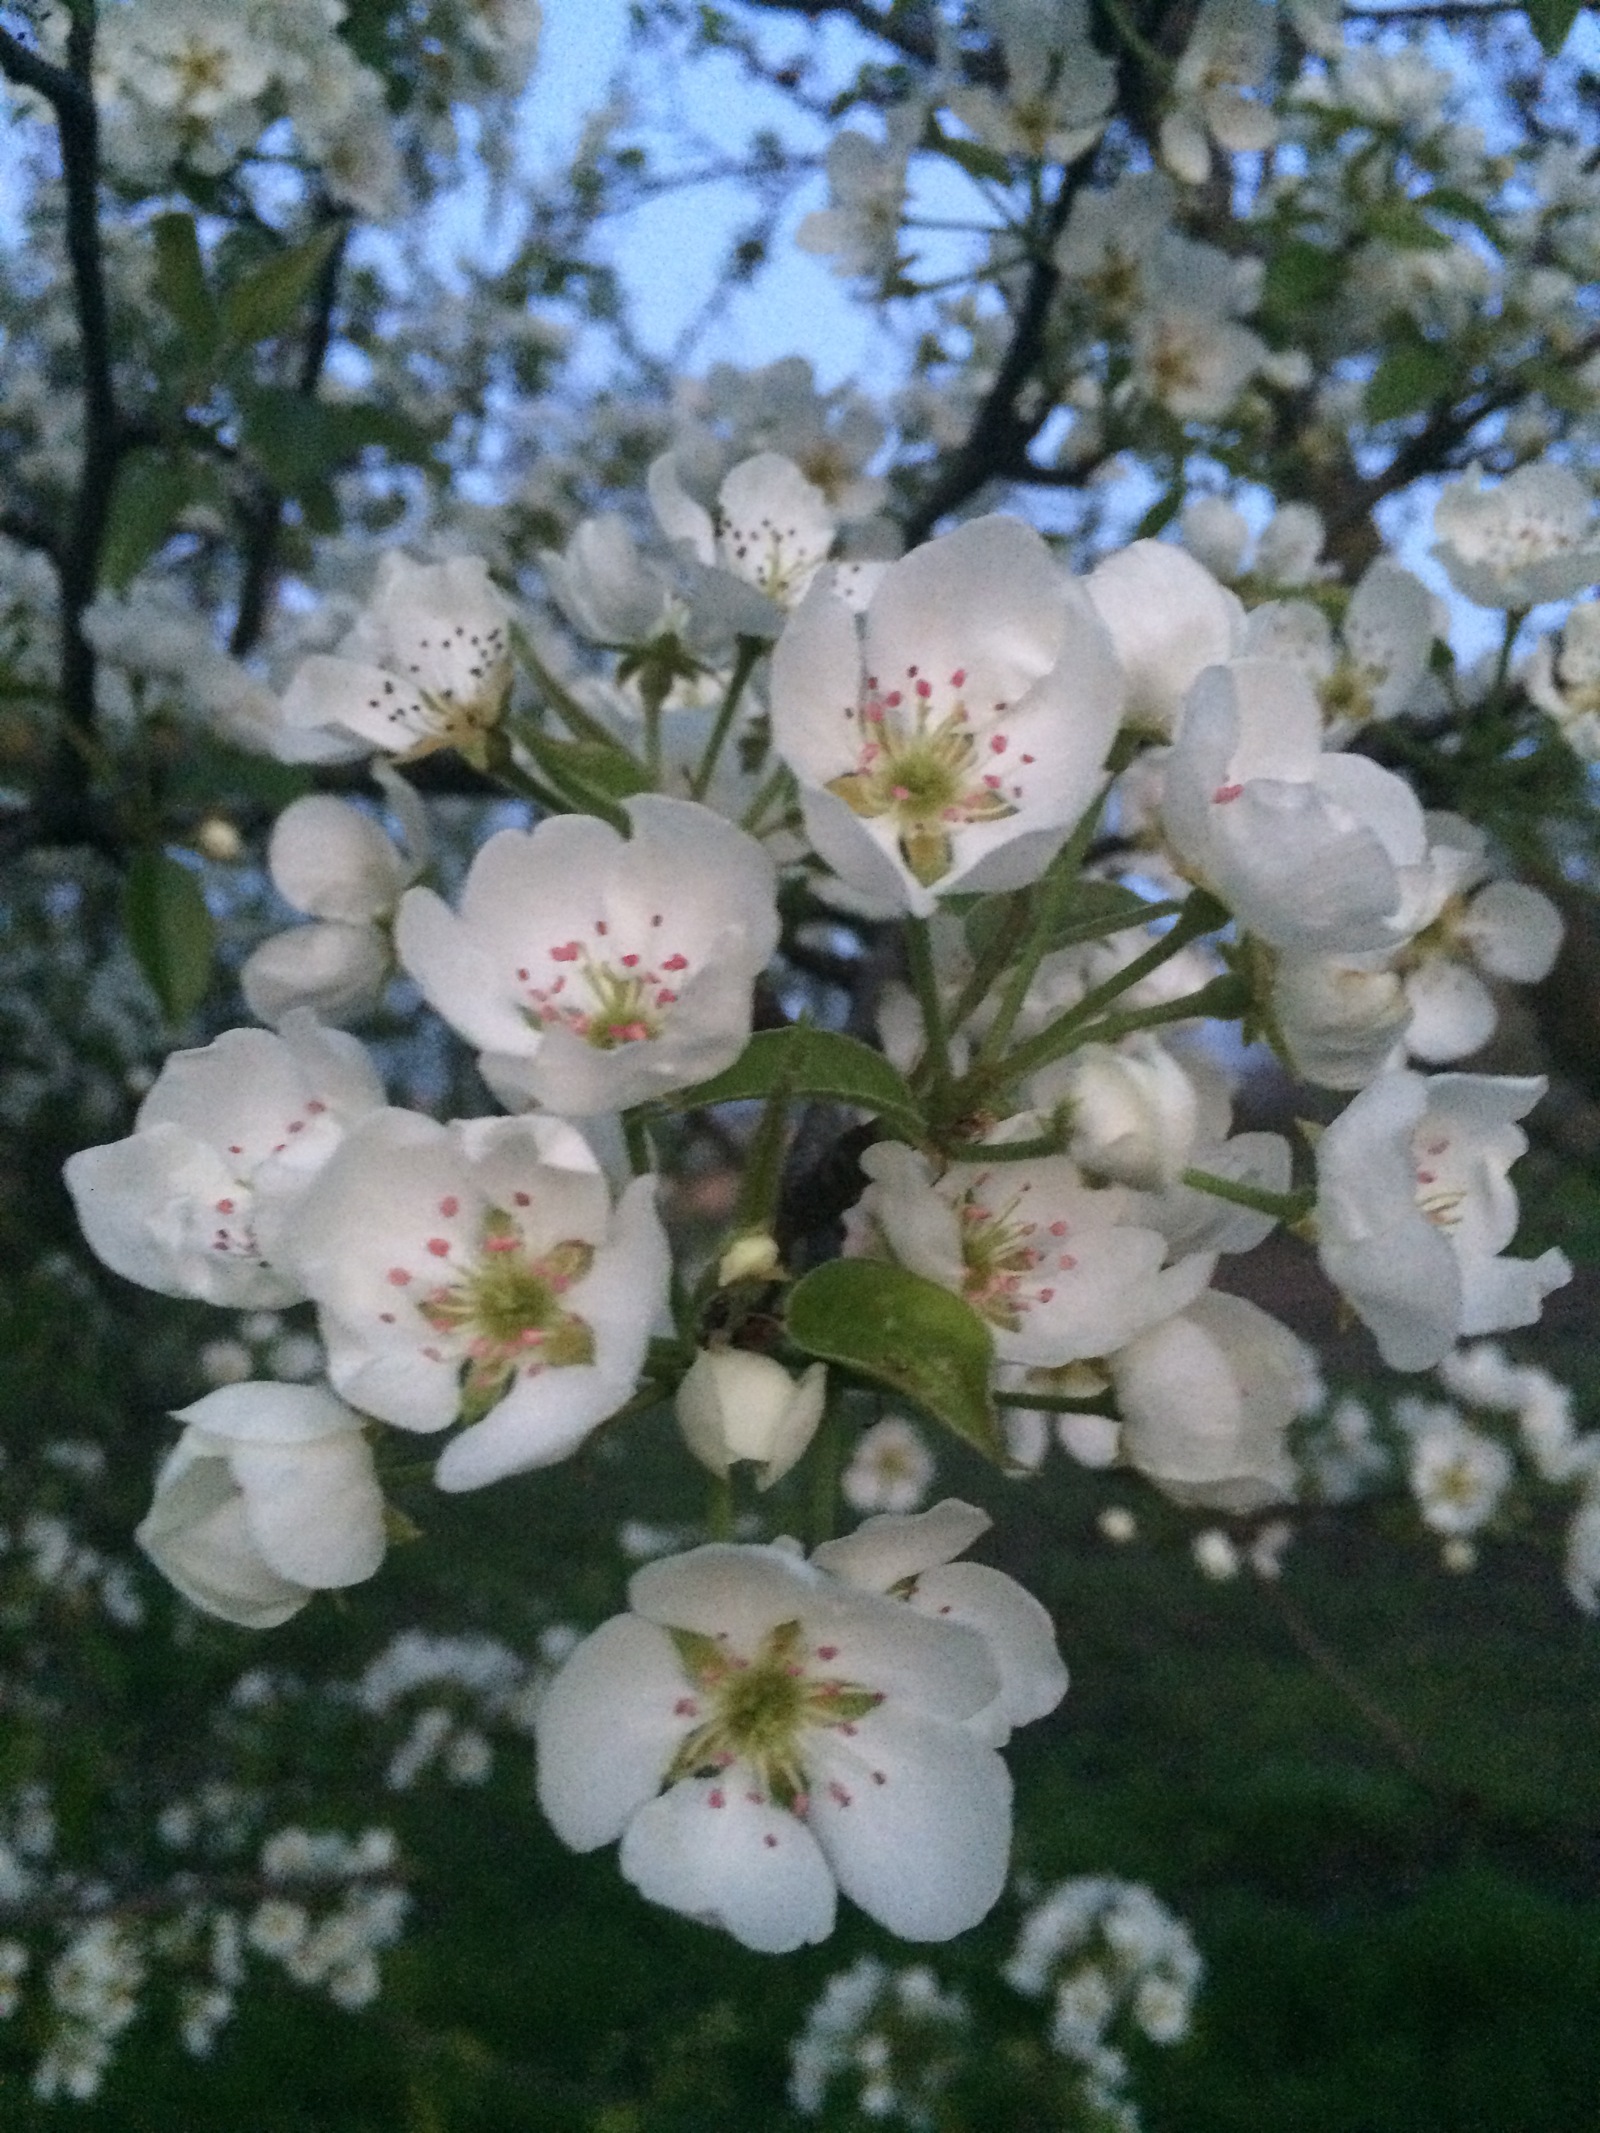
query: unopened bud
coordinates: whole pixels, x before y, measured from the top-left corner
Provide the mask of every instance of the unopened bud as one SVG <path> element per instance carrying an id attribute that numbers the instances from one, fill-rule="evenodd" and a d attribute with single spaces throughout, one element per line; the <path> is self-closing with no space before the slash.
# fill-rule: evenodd
<path id="1" fill-rule="evenodd" d="M 195 833 L 195 845 L 204 857 L 222 863 L 234 863 L 241 857 L 244 849 L 244 841 L 236 825 L 224 816 L 210 815 L 202 820 Z"/>
<path id="2" fill-rule="evenodd" d="M 765 1232 L 755 1232 L 736 1239 L 723 1255 L 718 1265 L 718 1285 L 723 1288 L 744 1280 L 766 1280 L 777 1272 L 781 1257 L 776 1241 Z"/>
<path id="3" fill-rule="evenodd" d="M 811 1441 L 821 1419 L 826 1395 L 826 1366 L 814 1363 L 797 1382 L 777 1361 L 740 1349 L 702 1349 L 678 1390 L 674 1407 L 688 1447 L 713 1473 L 725 1478 L 734 1461 L 753 1461 L 762 1467 L 757 1486 L 768 1488 L 795 1465 Z"/>

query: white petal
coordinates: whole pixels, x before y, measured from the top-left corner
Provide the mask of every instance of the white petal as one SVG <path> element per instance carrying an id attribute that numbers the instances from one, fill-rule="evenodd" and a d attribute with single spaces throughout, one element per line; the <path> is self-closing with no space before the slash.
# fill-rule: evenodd
<path id="1" fill-rule="evenodd" d="M 834 1880 L 812 1834 L 796 1817 L 772 1805 L 745 1766 L 735 1765 L 719 1777 L 685 1779 L 639 1811 L 625 1831 L 619 1857 L 622 1874 L 646 1899 L 724 1930 L 758 1953 L 785 1953 L 826 1938 L 833 1928 L 836 1904 Z"/>
<path id="2" fill-rule="evenodd" d="M 678 1747 L 693 1725 L 693 1717 L 675 1707 L 692 1698 L 692 1688 L 669 1637 L 660 1628 L 631 1614 L 610 1618 L 574 1649 L 551 1683 L 537 1711 L 538 1799 L 560 1841 L 576 1851 L 589 1851 L 617 1839 L 639 1808 L 656 1794 Z"/>
<path id="3" fill-rule="evenodd" d="M 1445 1062 L 1463 1058 L 1480 1049 L 1493 1035 L 1498 1018 L 1493 998 L 1477 976 L 1461 964 L 1436 955 L 1422 963 L 1404 979 L 1405 998 L 1412 1015 L 1404 1039 L 1407 1052 L 1426 1062 Z"/>
<path id="4" fill-rule="evenodd" d="M 359 1435 L 364 1418 L 322 1387 L 286 1384 L 273 1381 L 250 1381 L 222 1386 L 175 1413 L 175 1418 L 195 1427 L 222 1445 L 292 1446 L 313 1444 L 342 1434 Z"/>
<path id="5" fill-rule="evenodd" d="M 314 920 L 267 939 L 251 953 L 239 971 L 240 988 L 249 1010 L 260 1020 L 275 1025 L 294 1009 L 308 1009 L 332 1023 L 361 1018 L 379 1003 L 391 972 L 392 964 L 387 938 L 376 925 Z"/>
<path id="6" fill-rule="evenodd" d="M 293 1449 L 242 1443 L 230 1454 L 230 1464 L 244 1495 L 246 1524 L 266 1564 L 280 1576 L 313 1589 L 342 1588 L 364 1581 L 379 1569 L 385 1553 L 384 1503 L 375 1475 L 371 1450 L 362 1435 L 348 1432 Z"/>
<path id="7" fill-rule="evenodd" d="M 1548 976 L 1557 959 L 1564 925 L 1556 905 L 1539 891 L 1515 881 L 1494 881 L 1482 888 L 1470 903 L 1460 929 L 1481 967 L 1492 975 L 1520 983 L 1538 983 Z"/>
<path id="8" fill-rule="evenodd" d="M 357 806 L 329 795 L 312 794 L 293 802 L 276 820 L 268 845 L 268 868 L 276 888 L 296 909 L 312 917 L 358 924 L 388 916 L 406 883 L 408 871 L 404 858 L 379 824 Z"/>
<path id="9" fill-rule="evenodd" d="M 987 1513 L 956 1499 L 948 1499 L 912 1516 L 888 1514 L 868 1518 L 851 1534 L 823 1543 L 813 1551 L 812 1562 L 848 1583 L 882 1593 L 901 1580 L 947 1562 L 964 1552 L 994 1523 Z"/>
<path id="10" fill-rule="evenodd" d="M 226 1459 L 189 1455 L 181 1445 L 158 1475 L 156 1499 L 134 1535 L 140 1546 L 180 1593 L 201 1609 L 245 1628 L 269 1628 L 281 1625 L 308 1603 L 310 1590 L 278 1575 L 261 1559 L 245 1524 L 243 1498 L 235 1486 Z"/>
<path id="11" fill-rule="evenodd" d="M 1057 1646 L 1054 1625 L 1046 1609 L 1014 1579 L 986 1565 L 954 1561 L 920 1574 L 909 1604 L 936 1619 L 964 1624 L 982 1636 L 1000 1669 L 1001 1690 L 993 1705 L 966 1722 L 989 1745 L 1002 1746 L 1011 1729 L 1041 1717 L 1055 1709 L 1068 1688 L 1068 1673 Z"/>
<path id="12" fill-rule="evenodd" d="M 923 1941 L 946 1940 L 978 1923 L 996 1903 L 1005 1884 L 1011 1835 L 1011 1783 L 998 1753 L 963 1728 L 887 1704 L 860 1721 L 852 1737 L 815 1730 L 804 1739 L 803 1756 L 810 1785 L 810 1826 L 844 1893 L 879 1923 L 902 1938 Z"/>

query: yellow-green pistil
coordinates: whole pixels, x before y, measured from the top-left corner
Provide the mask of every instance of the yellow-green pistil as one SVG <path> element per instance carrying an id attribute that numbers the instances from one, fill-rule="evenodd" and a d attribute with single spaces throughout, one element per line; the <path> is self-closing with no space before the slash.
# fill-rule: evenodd
<path id="1" fill-rule="evenodd" d="M 680 1701 L 678 1714 L 700 1720 L 682 1743 L 666 1776 L 669 1784 L 687 1777 L 716 1775 L 739 1762 L 758 1773 L 772 1799 L 785 1808 L 803 1809 L 806 1785 L 800 1759 L 801 1741 L 812 1727 L 848 1730 L 883 1701 L 881 1694 L 838 1676 L 810 1671 L 814 1661 L 825 1666 L 838 1652 L 826 1642 L 807 1651 L 803 1626 L 796 1619 L 772 1628 L 749 1660 L 729 1652 L 723 1640 L 681 1628 L 668 1631 L 695 1692 Z"/>
<path id="2" fill-rule="evenodd" d="M 518 1374 L 593 1362 L 595 1350 L 592 1328 L 562 1302 L 563 1293 L 589 1271 L 595 1253 L 592 1244 L 565 1239 L 537 1256 L 529 1250 L 513 1217 L 504 1210 L 490 1209 L 483 1220 L 480 1255 L 451 1282 L 433 1291 L 418 1307 L 434 1330 L 457 1338 L 469 1359 L 462 1392 L 462 1413 L 470 1420 L 481 1416 L 506 1395 Z"/>
<path id="3" fill-rule="evenodd" d="M 949 872 L 953 863 L 952 829 L 1007 818 L 1018 811 L 1004 796 L 999 770 L 981 771 L 978 741 L 962 699 L 941 719 L 932 718 L 930 685 L 918 681 L 909 706 L 913 721 L 909 726 L 901 719 L 902 691 L 868 695 L 860 714 L 866 736 L 856 770 L 830 780 L 827 787 L 863 819 L 892 818 L 903 861 L 919 883 L 928 888 Z M 1007 748 L 1004 735 L 990 736 L 989 747 L 999 756 Z"/>

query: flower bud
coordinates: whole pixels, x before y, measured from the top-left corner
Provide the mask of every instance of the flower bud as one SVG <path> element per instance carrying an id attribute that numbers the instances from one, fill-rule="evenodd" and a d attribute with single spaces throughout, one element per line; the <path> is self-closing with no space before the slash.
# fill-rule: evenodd
<path id="1" fill-rule="evenodd" d="M 780 1254 L 775 1239 L 763 1232 L 755 1232 L 738 1237 L 722 1256 L 718 1268 L 718 1286 L 724 1288 L 745 1280 L 765 1280 L 774 1275 L 780 1265 Z"/>
<path id="2" fill-rule="evenodd" d="M 1070 1095 L 1072 1110 L 1072 1155 L 1084 1169 L 1139 1189 L 1157 1189 L 1175 1183 L 1190 1159 L 1199 1122 L 1198 1095 L 1187 1073 L 1154 1038 L 1136 1037 L 1120 1048 L 1088 1045 L 1074 1058 Z"/>
<path id="3" fill-rule="evenodd" d="M 275 886 L 290 904 L 311 917 L 354 924 L 388 918 L 414 871 L 379 823 L 356 806 L 329 795 L 312 794 L 293 802 L 278 818 L 269 841 L 268 868 Z"/>
<path id="4" fill-rule="evenodd" d="M 687 1444 L 696 1457 L 716 1475 L 725 1478 L 735 1460 L 760 1463 L 759 1488 L 768 1488 L 799 1461 L 820 1423 L 826 1396 L 826 1373 L 824 1364 L 814 1363 L 797 1382 L 779 1363 L 743 1349 L 702 1349 L 679 1388 L 674 1407 Z"/>
<path id="5" fill-rule="evenodd" d="M 247 958 L 240 972 L 241 991 L 250 1010 L 261 1021 L 275 1026 L 293 1009 L 308 1008 L 326 1023 L 341 1024 L 361 1017 L 377 1005 L 390 976 L 393 962 L 386 934 L 377 926 L 315 920 L 267 939 Z"/>

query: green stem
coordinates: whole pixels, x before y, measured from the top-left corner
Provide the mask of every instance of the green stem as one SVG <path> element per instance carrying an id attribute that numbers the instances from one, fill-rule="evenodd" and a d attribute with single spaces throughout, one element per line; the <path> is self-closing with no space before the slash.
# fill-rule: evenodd
<path id="1" fill-rule="evenodd" d="M 655 1167 L 648 1129 L 644 1116 L 638 1111 L 625 1111 L 622 1115 L 623 1136 L 632 1174 L 636 1177 L 649 1175 Z"/>
<path id="2" fill-rule="evenodd" d="M 991 1065 L 999 1056 L 1010 1036 L 1041 963 L 1048 952 L 1066 902 L 1094 836 L 1109 788 L 1109 782 L 1100 792 L 1050 866 L 1033 897 L 1034 915 L 1019 957 L 979 1054 L 979 1066 Z"/>
<path id="3" fill-rule="evenodd" d="M 709 787 L 745 688 L 756 665 L 765 652 L 765 644 L 760 640 L 741 636 L 733 670 L 700 764 L 691 783 L 691 797 L 702 800 Z"/>
<path id="4" fill-rule="evenodd" d="M 731 1476 L 713 1477 L 709 1488 L 707 1511 L 707 1528 L 712 1541 L 727 1541 L 733 1538 L 735 1526 L 733 1490 Z"/>
<path id="5" fill-rule="evenodd" d="M 996 1406 L 1003 1408 L 1033 1409 L 1048 1412 L 1097 1414 L 1109 1419 L 1117 1419 L 1113 1410 L 1105 1405 L 1106 1395 L 1088 1398 L 1056 1394 L 996 1393 L 992 1397 Z"/>
<path id="6" fill-rule="evenodd" d="M 786 764 L 780 762 L 770 772 L 758 790 L 754 799 L 741 819 L 741 826 L 749 835 L 762 834 L 766 812 L 783 793 L 791 775 Z"/>
<path id="7" fill-rule="evenodd" d="M 907 921 L 906 937 L 909 967 L 924 1026 L 926 1040 L 924 1061 L 936 1090 L 942 1092 L 950 1086 L 951 1066 L 943 1006 L 940 996 L 929 922 L 911 916 Z"/>
<path id="8" fill-rule="evenodd" d="M 1182 1182 L 1191 1188 L 1253 1211 L 1272 1216 L 1286 1224 L 1291 1224 L 1304 1218 L 1315 1206 L 1315 1194 L 1309 1190 L 1287 1193 L 1279 1193 L 1190 1167 L 1182 1173 Z"/>
<path id="9" fill-rule="evenodd" d="M 813 1549 L 833 1537 L 836 1519 L 838 1484 L 843 1462 L 843 1417 L 836 1400 L 830 1400 L 810 1450 L 811 1476 L 811 1505 L 810 1536 Z"/>
<path id="10" fill-rule="evenodd" d="M 980 1065 L 968 1079 L 974 1100 L 988 1087 L 1013 1083 L 1086 1042 L 1091 1026 L 1102 1021 L 1103 1011 L 1194 940 L 1224 924 L 1229 914 L 1208 892 L 1192 891 L 1174 925 L 1150 948 L 1087 994 L 1074 1006 L 996 1065 Z M 1168 1008 L 1136 1011 L 1165 1020 L 1178 1018 Z M 1190 998 L 1195 1002 L 1203 1001 L 1213 988 L 1207 986 Z M 1184 1013 L 1205 1011 L 1192 1005 Z"/>
<path id="11" fill-rule="evenodd" d="M 1105 1017 L 1080 1033 L 1079 1044 L 1111 1043 L 1128 1034 L 1185 1020 L 1201 1018 L 1225 1021 L 1239 1019 L 1250 1007 L 1253 997 L 1246 979 L 1230 973 L 1214 979 L 1194 993 L 1143 1009 L 1129 1009 Z"/>
<path id="12" fill-rule="evenodd" d="M 975 961 L 974 967 L 951 1012 L 948 1025 L 952 1032 L 958 1029 L 988 995 L 995 981 L 1008 966 L 1027 935 L 1034 898 L 1028 890 L 1012 892 L 1006 900 L 1005 910 L 988 945 Z"/>

